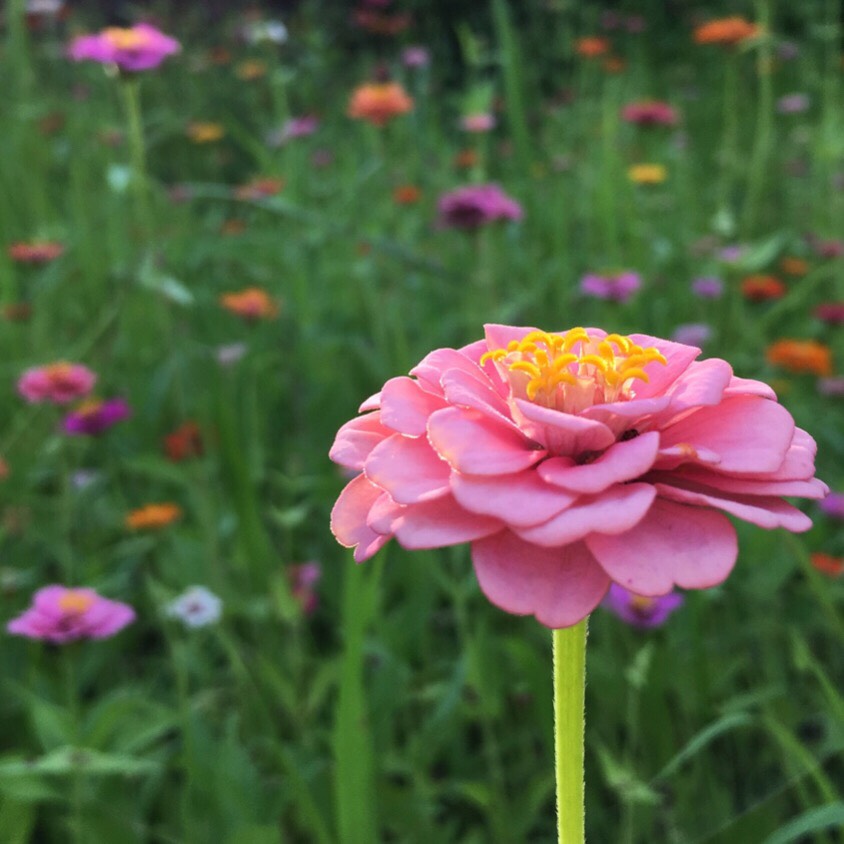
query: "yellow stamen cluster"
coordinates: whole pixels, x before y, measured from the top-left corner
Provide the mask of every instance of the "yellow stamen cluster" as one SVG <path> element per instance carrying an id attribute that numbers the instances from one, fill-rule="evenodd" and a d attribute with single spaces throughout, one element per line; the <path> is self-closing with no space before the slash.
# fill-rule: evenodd
<path id="1" fill-rule="evenodd" d="M 666 363 L 664 356 L 654 347 L 643 348 L 625 336 L 612 334 L 606 336 L 592 335 L 584 328 L 576 327 L 560 335 L 539 331 L 532 331 L 520 341 L 512 340 L 505 349 L 498 349 L 482 355 L 481 364 L 490 359 L 504 368 L 522 383 L 523 393 L 528 400 L 569 412 L 575 412 L 594 403 L 614 401 L 627 397 L 631 381 L 638 379 L 647 383 L 650 378 L 644 367 L 653 362 Z M 525 373 L 520 379 L 515 373 Z"/>
<path id="2" fill-rule="evenodd" d="M 139 31 L 133 28 L 110 27 L 104 31 L 104 35 L 113 46 L 118 49 L 127 50 L 137 49 L 146 45 L 149 40 L 148 36 L 143 31 Z"/>
<path id="3" fill-rule="evenodd" d="M 94 603 L 94 598 L 89 594 L 76 590 L 67 590 L 58 600 L 59 608 L 64 612 L 71 614 L 81 614 L 87 611 Z"/>

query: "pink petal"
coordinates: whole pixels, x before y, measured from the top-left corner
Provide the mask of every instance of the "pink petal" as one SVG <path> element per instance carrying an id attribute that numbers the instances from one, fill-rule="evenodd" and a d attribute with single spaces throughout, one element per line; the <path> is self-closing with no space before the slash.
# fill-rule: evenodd
<path id="1" fill-rule="evenodd" d="M 440 380 L 445 372 L 455 369 L 471 374 L 483 375 L 478 365 L 460 351 L 448 348 L 441 348 L 433 351 L 424 357 L 422 361 L 412 369 L 410 374 L 425 382 L 433 390 L 441 394 Z"/>
<path id="2" fill-rule="evenodd" d="M 628 338 L 644 348 L 655 347 L 666 359 L 666 365 L 656 362 L 649 364 L 644 368 L 649 376 L 648 384 L 637 380 L 634 392 L 637 399 L 655 397 L 663 394 L 672 383 L 684 372 L 700 353 L 700 349 L 647 335 L 633 334 Z"/>
<path id="3" fill-rule="evenodd" d="M 425 437 L 414 438 L 396 434 L 381 442 L 372 452 L 365 463 L 365 474 L 370 481 L 388 492 L 398 504 L 412 504 L 424 499 L 446 494 L 449 489 L 450 468 L 434 451 Z"/>
<path id="4" fill-rule="evenodd" d="M 586 617 L 602 599 L 609 585 L 609 580 L 583 542 L 559 548 L 543 548 L 525 542 L 507 531 L 476 541 L 472 545 L 472 560 L 481 589 L 490 601 L 505 611 L 518 615 L 533 614 L 543 625 L 553 628 L 571 626 Z"/>
<path id="5" fill-rule="evenodd" d="M 675 585 L 689 589 L 709 588 L 722 582 L 732 570 L 738 551 L 735 531 L 726 516 L 712 510 L 679 504 L 658 498 L 644 519 L 633 529 L 619 535 L 594 534 L 588 537 L 586 544 L 613 581 L 639 595 L 652 596 L 667 594 Z"/>
<path id="6" fill-rule="evenodd" d="M 694 407 L 715 405 L 719 403 L 732 377 L 732 368 L 726 361 L 714 358 L 698 362 L 692 362 L 676 381 L 670 391 L 670 404 L 665 417 L 669 417 Z"/>
<path id="7" fill-rule="evenodd" d="M 732 495 L 728 497 L 718 495 L 717 491 L 687 483 L 680 486 L 681 481 L 677 480 L 670 484 L 655 483 L 658 494 L 663 498 L 694 505 L 715 507 L 741 519 L 766 529 L 781 527 L 793 532 L 803 532 L 811 528 L 812 523 L 808 516 L 795 507 L 775 497 Z"/>
<path id="8" fill-rule="evenodd" d="M 641 483 L 616 485 L 593 497 L 580 499 L 577 503 L 540 525 L 515 529 L 516 533 L 530 543 L 549 547 L 562 546 L 579 540 L 591 533 L 596 532 L 616 534 L 628 531 L 644 518 L 655 499 L 656 491 L 652 485 Z"/>
<path id="9" fill-rule="evenodd" d="M 583 453 L 595 451 L 603 451 L 615 442 L 615 437 L 612 431 L 601 422 L 551 409 L 517 398 L 515 404 L 522 418 L 517 420 L 520 428 L 535 441 L 541 443 L 555 454 L 576 456 Z"/>
<path id="10" fill-rule="evenodd" d="M 776 401 L 777 397 L 773 389 L 768 385 L 760 381 L 733 376 L 729 384 L 724 393 L 724 398 L 742 395 L 754 395 Z"/>
<path id="11" fill-rule="evenodd" d="M 367 525 L 377 533 L 389 537 L 393 536 L 395 524 L 398 519 L 406 509 L 406 505 L 397 504 L 388 493 L 384 492 L 375 502 L 369 510 L 366 520 Z"/>
<path id="12" fill-rule="evenodd" d="M 582 418 L 586 418 L 604 423 L 618 434 L 630 425 L 630 420 L 639 420 L 659 413 L 669 406 L 670 400 L 669 396 L 659 396 L 654 398 L 640 399 L 635 399 L 591 406 L 584 409 L 580 415 Z"/>
<path id="13" fill-rule="evenodd" d="M 434 448 L 454 469 L 467 474 L 487 475 L 510 474 L 526 469 L 544 457 L 546 453 L 516 430 L 493 421 L 478 411 L 449 407 L 433 413 L 428 422 L 428 438 Z"/>
<path id="14" fill-rule="evenodd" d="M 493 516 L 508 524 L 518 526 L 534 525 L 546 521 L 573 503 L 577 496 L 546 484 L 533 468 L 521 472 L 502 476 L 481 476 L 453 473 L 451 481 L 452 490 L 455 498 L 460 505 L 471 512 Z"/>
<path id="15" fill-rule="evenodd" d="M 381 392 L 379 391 L 368 398 L 362 403 L 358 409 L 358 413 L 364 413 L 370 411 L 380 409 Z"/>
<path id="16" fill-rule="evenodd" d="M 476 374 L 470 374 L 460 370 L 450 370 L 442 376 L 441 382 L 445 397 L 449 404 L 476 409 L 485 415 L 495 418 L 507 425 L 513 425 L 507 403 L 492 387 L 488 379 L 479 368 Z M 479 381 L 478 374 L 483 379 Z"/>
<path id="17" fill-rule="evenodd" d="M 821 499 L 830 491 L 827 485 L 819 479 L 813 478 L 806 480 L 786 480 L 750 479 L 725 475 L 693 465 L 685 465 L 670 473 L 655 472 L 648 476 L 652 482 L 672 483 L 674 478 L 704 485 L 726 493 L 780 497 L 791 496 L 812 499 Z"/>
<path id="18" fill-rule="evenodd" d="M 780 404 L 750 395 L 729 399 L 713 407 L 703 407 L 662 431 L 662 445 L 668 446 L 686 443 L 695 448 L 702 446 L 720 455 L 719 471 L 732 473 L 757 475 L 776 471 L 783 463 L 795 430 L 793 418 Z"/>
<path id="19" fill-rule="evenodd" d="M 452 497 L 447 497 L 406 506 L 394 524 L 394 532 L 397 539 L 403 547 L 413 550 L 444 547 L 478 539 L 501 530 L 502 525 L 499 520 L 485 516 L 470 513 L 462 509 Z"/>
<path id="20" fill-rule="evenodd" d="M 369 510 L 382 493 L 381 489 L 368 481 L 363 475 L 359 475 L 344 488 L 332 510 L 330 526 L 333 534 L 339 543 L 345 547 L 355 547 L 354 559 L 359 563 L 372 556 L 385 544 L 389 537 L 380 535 L 369 528 L 366 521 Z"/>
<path id="21" fill-rule="evenodd" d="M 813 477 L 815 472 L 815 458 L 817 451 L 817 444 L 809 434 L 800 428 L 796 428 L 792 441 L 783 463 L 775 472 L 767 476 L 765 480 L 807 480 Z"/>
<path id="22" fill-rule="evenodd" d="M 422 389 L 416 381 L 406 376 L 400 376 L 387 381 L 381 391 L 381 423 L 400 433 L 416 436 L 425 435 L 428 417 L 435 411 L 445 407 L 445 402 L 437 396 Z"/>
<path id="23" fill-rule="evenodd" d="M 629 440 L 615 443 L 593 462 L 580 465 L 573 465 L 565 458 L 552 458 L 541 463 L 537 468 L 537 472 L 544 480 L 577 493 L 588 494 L 600 492 L 614 484 L 640 477 L 652 467 L 658 451 L 660 438 L 658 433 L 650 432 Z"/>
<path id="24" fill-rule="evenodd" d="M 484 331 L 485 339 L 488 352 L 506 348 L 511 341 L 515 341 L 520 342 L 524 337 L 539 329 L 532 327 L 523 327 L 511 326 L 500 324 L 484 324 Z"/>
<path id="25" fill-rule="evenodd" d="M 329 458 L 334 462 L 342 466 L 355 470 L 361 470 L 367 458 L 373 449 L 386 438 L 393 434 L 392 430 L 384 427 L 380 421 L 380 415 L 377 411 L 352 419 L 341 427 L 329 452 Z"/>

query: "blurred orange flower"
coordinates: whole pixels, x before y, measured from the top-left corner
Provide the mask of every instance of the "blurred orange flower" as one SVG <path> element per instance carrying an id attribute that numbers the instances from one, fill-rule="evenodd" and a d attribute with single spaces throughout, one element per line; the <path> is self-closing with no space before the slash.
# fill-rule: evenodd
<path id="1" fill-rule="evenodd" d="M 798 257 L 786 256 L 781 259 L 780 263 L 780 267 L 785 274 L 796 276 L 800 276 L 804 275 L 809 271 L 810 267 L 809 263 L 804 259 Z"/>
<path id="2" fill-rule="evenodd" d="M 365 120 L 377 126 L 384 126 L 391 118 L 411 111 L 414 104 L 412 99 L 399 83 L 387 82 L 383 83 L 369 83 L 359 86 L 353 93 L 347 111 L 349 117 Z"/>
<path id="3" fill-rule="evenodd" d="M 744 297 L 752 301 L 762 301 L 778 299 L 785 295 L 786 291 L 786 287 L 783 282 L 773 276 L 767 275 L 757 274 L 748 276 L 741 281 L 741 291 Z"/>
<path id="4" fill-rule="evenodd" d="M 221 124 L 213 122 L 193 121 L 186 126 L 186 134 L 193 143 L 202 144 L 213 143 L 223 138 L 225 134 L 225 129 Z"/>
<path id="5" fill-rule="evenodd" d="M 626 68 L 626 64 L 625 60 L 617 56 L 610 56 L 604 61 L 603 66 L 604 70 L 608 73 L 622 73 Z"/>
<path id="6" fill-rule="evenodd" d="M 248 59 L 239 63 L 234 70 L 236 77 L 244 81 L 252 81 L 266 75 L 267 71 L 267 66 L 265 62 L 255 59 Z"/>
<path id="7" fill-rule="evenodd" d="M 17 242 L 10 245 L 7 250 L 9 257 L 14 261 L 22 263 L 44 263 L 54 260 L 64 253 L 64 245 L 58 242 L 50 241 L 32 241 L 30 242 Z"/>
<path id="8" fill-rule="evenodd" d="M 415 185 L 408 184 L 396 187 L 393 192 L 393 199 L 396 204 L 403 205 L 415 204 L 421 197 L 421 190 Z"/>
<path id="9" fill-rule="evenodd" d="M 32 312 L 32 308 L 30 304 L 25 302 L 19 302 L 15 303 L 4 304 L 0 310 L 4 319 L 10 322 L 26 322 L 31 316 Z"/>
<path id="10" fill-rule="evenodd" d="M 454 162 L 455 166 L 459 168 L 466 169 L 473 167 L 478 163 L 479 159 L 477 151 L 471 148 L 460 150 L 455 157 Z"/>
<path id="11" fill-rule="evenodd" d="M 145 505 L 128 513 L 125 518 L 126 527 L 133 530 L 163 528 L 182 517 L 182 510 L 178 505 L 168 502 Z"/>
<path id="12" fill-rule="evenodd" d="M 220 302 L 224 308 L 248 321 L 255 321 L 261 319 L 271 319 L 277 316 L 279 312 L 279 305 L 267 292 L 260 288 L 250 287 L 238 292 L 226 293 L 220 296 Z"/>
<path id="13" fill-rule="evenodd" d="M 593 58 L 605 55 L 610 49 L 610 43 L 608 39 L 601 37 L 583 37 L 575 40 L 575 52 L 579 55 L 586 58 Z"/>
<path id="14" fill-rule="evenodd" d="M 828 376 L 832 374 L 832 361 L 830 348 L 824 344 L 811 340 L 782 339 L 770 345 L 767 350 L 766 357 L 770 363 L 794 373 L 809 373 L 821 376 Z"/>
<path id="15" fill-rule="evenodd" d="M 237 199 L 246 200 L 254 200 L 269 197 L 277 194 L 281 192 L 285 185 L 285 181 L 280 178 L 258 177 L 234 189 L 234 195 Z"/>
<path id="16" fill-rule="evenodd" d="M 246 229 L 246 224 L 242 219 L 232 218 L 223 222 L 220 228 L 220 232 L 222 235 L 231 236 L 242 234 Z"/>
<path id="17" fill-rule="evenodd" d="M 695 28 L 693 36 L 696 43 L 701 44 L 721 44 L 727 46 L 734 46 L 747 39 L 754 37 L 760 33 L 761 29 L 757 24 L 751 23 L 739 16 L 731 16 L 710 21 Z"/>
<path id="18" fill-rule="evenodd" d="M 813 567 L 818 571 L 832 578 L 836 578 L 841 577 L 844 572 L 844 559 L 820 552 L 810 553 L 810 560 Z"/>
<path id="19" fill-rule="evenodd" d="M 169 459 L 174 462 L 180 462 L 192 457 L 201 456 L 205 450 L 200 429 L 195 421 L 189 420 L 163 438 L 164 451 Z"/>

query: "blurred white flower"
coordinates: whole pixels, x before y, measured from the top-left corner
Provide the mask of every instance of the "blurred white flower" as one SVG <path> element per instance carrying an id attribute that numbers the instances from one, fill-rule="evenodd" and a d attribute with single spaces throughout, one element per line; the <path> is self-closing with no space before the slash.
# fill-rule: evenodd
<path id="1" fill-rule="evenodd" d="M 213 624 L 219 621 L 222 611 L 222 600 L 208 589 L 202 586 L 192 586 L 170 603 L 165 610 L 168 617 L 180 619 L 187 627 L 196 628 Z"/>

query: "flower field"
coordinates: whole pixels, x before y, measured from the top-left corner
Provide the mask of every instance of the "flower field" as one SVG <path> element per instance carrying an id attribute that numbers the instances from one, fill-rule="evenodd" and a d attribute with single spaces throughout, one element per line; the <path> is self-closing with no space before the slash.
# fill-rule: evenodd
<path id="1" fill-rule="evenodd" d="M 0 140 L 0 662 L 0 843 L 145 841 L 157 844 L 583 843 L 581 755 L 585 746 L 585 839 L 610 844 L 837 844 L 844 826 L 844 337 L 844 8 L 835 0 L 686 3 L 438 3 L 380 0 L 210 11 L 201 4 L 155 4 L 128 19 L 62 0 L 10 0 L 1 16 L 0 65 L 6 85 Z M 583 648 L 587 617 L 585 735 L 582 741 Z"/>

